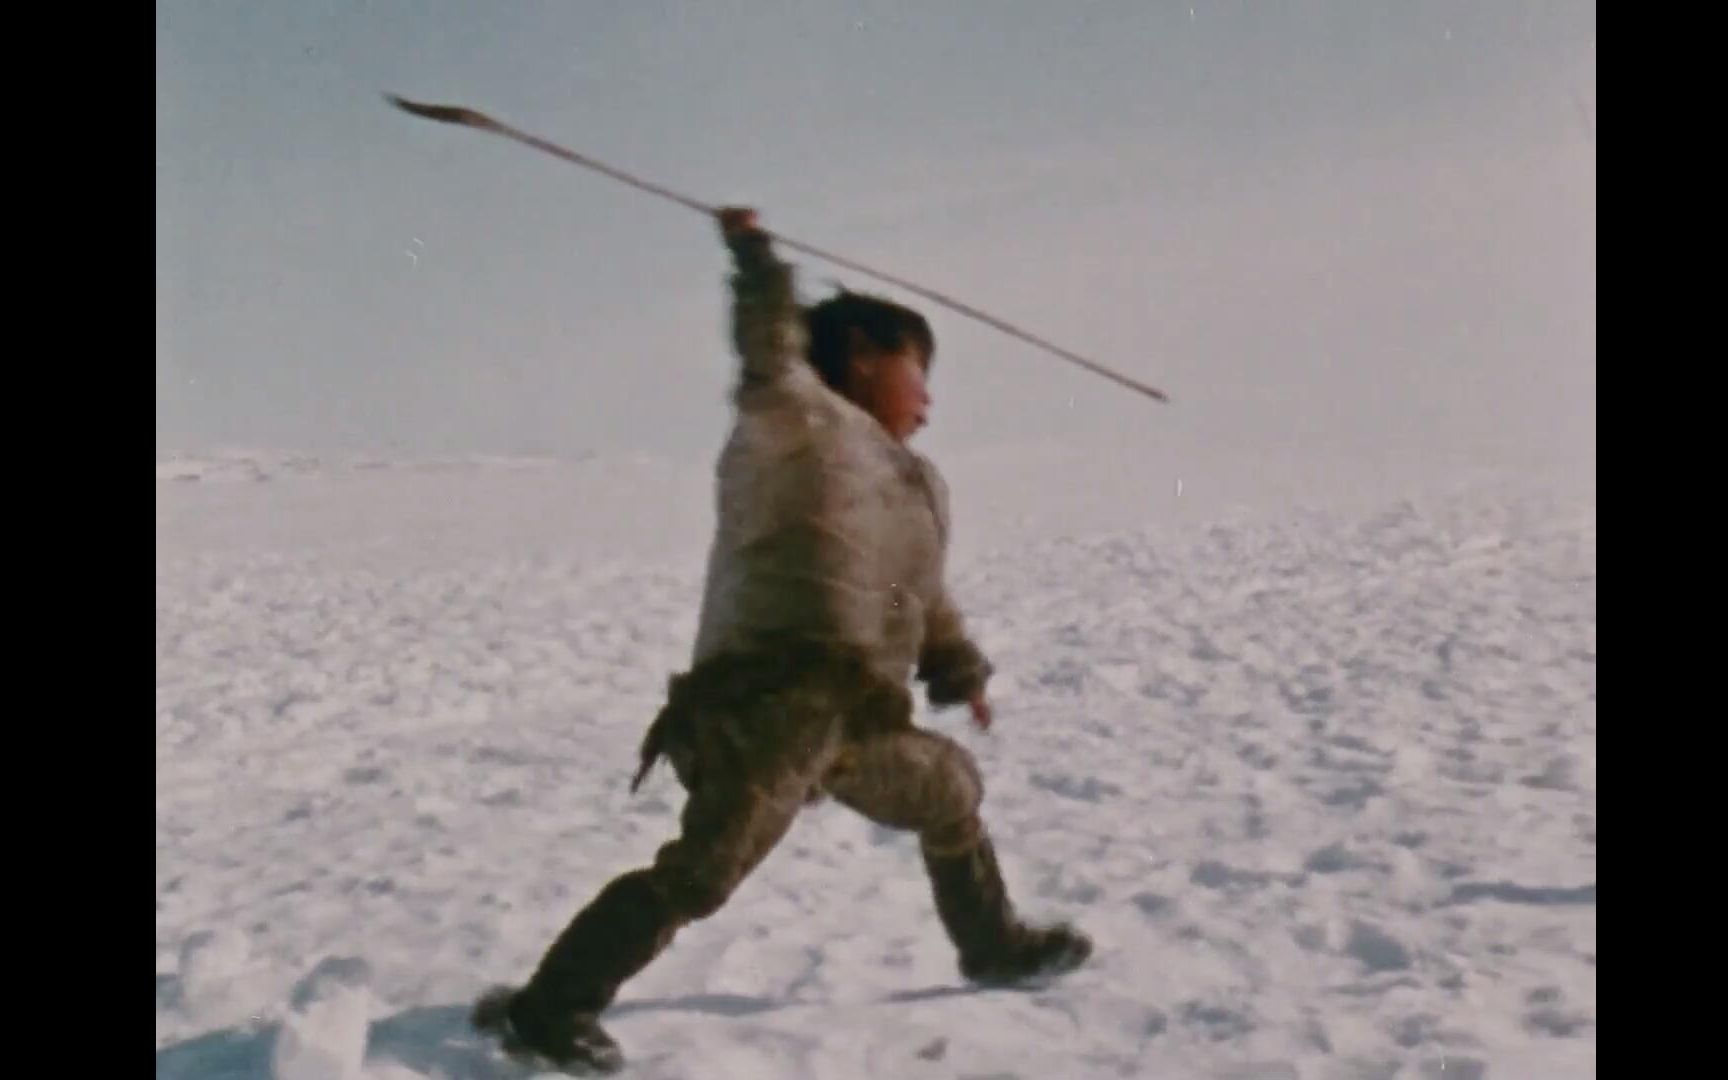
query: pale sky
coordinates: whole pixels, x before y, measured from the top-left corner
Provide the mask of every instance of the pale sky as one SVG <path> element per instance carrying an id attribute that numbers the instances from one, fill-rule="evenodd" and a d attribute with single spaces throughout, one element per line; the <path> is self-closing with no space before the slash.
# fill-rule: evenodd
<path id="1" fill-rule="evenodd" d="M 157 0 L 157 447 L 423 453 L 646 453 L 696 461 L 712 456 L 726 424 L 725 256 L 711 225 L 696 215 L 496 137 L 413 119 L 386 106 L 382 92 L 472 108 L 705 201 L 755 204 L 770 227 L 946 292 L 1170 391 L 1176 404 L 1163 408 L 959 316 L 818 262 L 798 259 L 807 297 L 824 295 L 831 279 L 911 300 L 931 317 L 938 339 L 932 450 L 960 452 L 1010 444 L 1097 442 L 1124 455 L 1334 455 L 1390 462 L 1568 460 L 1593 458 L 1595 390 L 1595 16 L 1593 3 L 1510 0 L 1111 0 L 645 2 L 349 0 L 263 5 Z"/>

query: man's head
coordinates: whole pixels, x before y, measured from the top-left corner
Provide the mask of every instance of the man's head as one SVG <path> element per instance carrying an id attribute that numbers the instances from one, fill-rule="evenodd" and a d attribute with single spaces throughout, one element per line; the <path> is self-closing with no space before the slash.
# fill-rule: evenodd
<path id="1" fill-rule="evenodd" d="M 926 423 L 931 402 L 926 383 L 935 345 L 928 322 L 919 313 L 886 299 L 843 290 L 806 311 L 810 362 L 827 385 L 875 417 L 891 435 L 903 442 Z"/>

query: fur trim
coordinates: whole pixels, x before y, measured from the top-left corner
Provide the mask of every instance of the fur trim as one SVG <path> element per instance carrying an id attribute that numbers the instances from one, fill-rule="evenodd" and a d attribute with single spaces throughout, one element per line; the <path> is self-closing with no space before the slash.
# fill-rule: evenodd
<path id="1" fill-rule="evenodd" d="M 984 689 L 994 669 L 978 648 L 970 642 L 963 641 L 949 646 L 927 648 L 920 660 L 916 678 L 926 683 L 928 699 L 932 706 L 940 707 L 962 704 Z"/>

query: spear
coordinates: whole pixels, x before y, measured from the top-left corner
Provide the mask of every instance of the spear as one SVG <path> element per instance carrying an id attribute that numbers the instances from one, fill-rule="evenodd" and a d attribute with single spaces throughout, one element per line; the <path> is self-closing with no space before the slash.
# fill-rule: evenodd
<path id="1" fill-rule="evenodd" d="M 937 292 L 769 230 L 762 230 L 773 242 L 888 283 L 960 313 L 1162 403 L 1169 400 L 1164 392 L 1024 331 L 978 309 Z M 410 114 L 435 121 L 469 127 L 496 134 L 589 169 L 643 191 L 677 203 L 707 216 L 716 217 L 720 209 L 670 190 L 507 125 L 477 111 L 458 106 L 422 104 L 386 94 L 388 101 Z"/>

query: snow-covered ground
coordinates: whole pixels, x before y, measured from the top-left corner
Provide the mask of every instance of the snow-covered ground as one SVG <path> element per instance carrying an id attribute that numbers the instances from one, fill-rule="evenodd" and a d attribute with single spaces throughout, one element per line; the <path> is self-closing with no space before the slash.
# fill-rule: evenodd
<path id="1" fill-rule="evenodd" d="M 1088 501 L 1096 476 L 1055 492 L 1028 470 L 971 462 L 949 470 L 960 520 L 955 585 L 998 668 L 996 732 L 972 733 L 957 714 L 925 718 L 977 752 L 1010 888 L 1029 916 L 1073 916 L 1098 939 L 1096 963 L 1050 989 L 1025 993 L 962 990 L 909 837 L 877 829 L 833 805 L 816 805 L 720 915 L 686 930 L 608 1014 L 637 1078 L 1091 1077 L 1558 1080 L 1595 1076 L 1596 555 L 1593 495 L 1537 481 L 1497 480 L 1240 512 L 1168 513 L 1177 497 L 1163 474 Z M 710 494 L 701 472 L 648 461 L 338 462 L 263 454 L 157 461 L 157 1075 L 180 1080 L 519 1076 L 466 1032 L 466 1006 L 486 984 L 521 979 L 565 920 L 609 875 L 643 862 L 674 827 L 679 790 L 664 768 L 633 798 L 625 791 L 638 739 L 692 636 Z"/>

